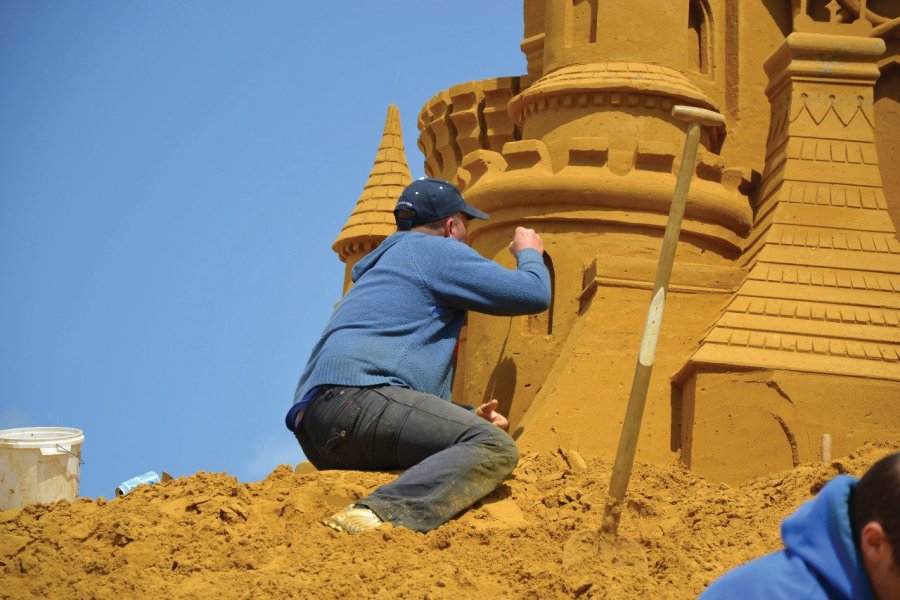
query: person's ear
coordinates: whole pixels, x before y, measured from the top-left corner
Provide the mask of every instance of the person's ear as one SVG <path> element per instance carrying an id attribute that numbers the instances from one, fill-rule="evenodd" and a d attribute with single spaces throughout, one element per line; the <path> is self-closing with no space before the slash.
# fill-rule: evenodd
<path id="1" fill-rule="evenodd" d="M 442 229 L 443 237 L 453 237 L 453 233 L 455 229 L 456 225 L 454 217 L 450 216 L 444 220 Z"/>
<path id="2" fill-rule="evenodd" d="M 885 560 L 891 560 L 892 556 L 889 550 L 887 537 L 881 524 L 875 521 L 869 521 L 863 528 L 860 534 L 860 550 L 866 563 L 880 564 Z"/>

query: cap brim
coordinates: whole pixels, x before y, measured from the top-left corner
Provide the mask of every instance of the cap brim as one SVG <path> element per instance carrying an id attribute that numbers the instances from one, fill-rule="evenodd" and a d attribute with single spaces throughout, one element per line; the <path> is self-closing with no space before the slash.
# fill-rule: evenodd
<path id="1" fill-rule="evenodd" d="M 484 220 L 488 220 L 490 215 L 473 207 L 467 204 L 465 204 L 461 211 L 465 214 L 473 218 L 476 218 Z"/>

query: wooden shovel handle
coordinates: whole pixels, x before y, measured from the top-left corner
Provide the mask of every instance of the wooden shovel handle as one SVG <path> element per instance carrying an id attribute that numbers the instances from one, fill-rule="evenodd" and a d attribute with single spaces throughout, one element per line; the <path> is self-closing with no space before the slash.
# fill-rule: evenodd
<path id="1" fill-rule="evenodd" d="M 666 291 L 671 275 L 688 193 L 695 166 L 702 124 L 708 120 L 705 114 L 696 120 L 692 120 L 688 128 L 667 225 L 664 236 L 639 355 L 615 459 L 603 524 L 601 528 L 602 533 L 616 535 L 620 513 L 620 504 L 624 499 L 632 469 L 638 440 L 663 312 Z M 693 107 L 674 107 L 673 116 L 679 110 Z"/>

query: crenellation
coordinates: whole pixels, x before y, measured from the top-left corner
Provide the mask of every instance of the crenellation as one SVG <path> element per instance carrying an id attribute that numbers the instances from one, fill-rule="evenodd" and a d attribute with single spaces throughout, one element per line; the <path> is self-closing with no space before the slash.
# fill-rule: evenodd
<path id="1" fill-rule="evenodd" d="M 483 124 L 487 138 L 487 149 L 499 152 L 506 142 L 518 139 L 516 128 L 507 110 L 508 101 L 519 92 L 519 77 L 506 77 L 483 81 L 484 104 L 482 112 Z"/>
<path id="2" fill-rule="evenodd" d="M 470 82 L 451 87 L 448 91 L 450 98 L 450 107 L 449 118 L 453 124 L 455 132 L 455 144 L 461 157 L 471 152 L 482 148 L 486 145 L 483 139 L 482 116 L 484 95 L 481 86 Z"/>
<path id="3" fill-rule="evenodd" d="M 725 163 L 721 156 L 701 149 L 698 154 L 696 171 L 697 177 L 718 183 L 722 182 L 723 173 L 725 169 Z"/>
<path id="4" fill-rule="evenodd" d="M 517 170 L 531 170 L 544 173 L 553 172 L 553 167 L 546 144 L 538 140 L 523 140 L 506 143 L 503 148 L 502 154 L 507 164 L 506 172 Z"/>
<path id="5" fill-rule="evenodd" d="M 568 159 L 567 166 L 574 167 L 602 167 L 607 164 L 609 149 L 609 139 L 605 137 L 575 137 L 568 140 Z M 674 160 L 674 152 L 671 159 Z"/>
<path id="6" fill-rule="evenodd" d="M 677 150 L 674 145 L 664 142 L 645 140 L 638 141 L 634 163 L 634 168 L 650 171 L 656 171 L 668 173 L 672 173 Z M 718 173 L 719 179 L 721 179 L 721 170 L 724 166 L 720 158 L 717 166 L 721 167 Z M 709 179 L 714 179 L 714 175 L 706 177 Z M 706 162 L 712 162 L 708 157 Z"/>
<path id="7" fill-rule="evenodd" d="M 484 178 L 489 178 L 494 174 L 506 171 L 508 166 L 505 158 L 498 152 L 486 150 L 478 150 L 465 156 L 458 172 L 458 179 L 462 185 L 459 185 L 461 191 L 465 191 L 471 187 L 476 185 Z"/>

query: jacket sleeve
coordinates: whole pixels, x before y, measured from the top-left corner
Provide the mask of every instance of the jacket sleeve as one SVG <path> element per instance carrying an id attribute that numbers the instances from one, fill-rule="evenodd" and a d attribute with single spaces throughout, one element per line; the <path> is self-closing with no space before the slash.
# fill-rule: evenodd
<path id="1" fill-rule="evenodd" d="M 424 284 L 434 297 L 436 305 L 465 309 L 495 315 L 517 315 L 538 313 L 548 309 L 551 300 L 550 277 L 541 255 L 533 249 L 524 249 L 517 255 L 518 269 L 508 269 L 479 255 L 475 250 L 460 242 L 446 238 L 430 238 L 425 245 L 425 251 L 412 257 Z"/>

